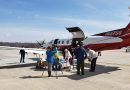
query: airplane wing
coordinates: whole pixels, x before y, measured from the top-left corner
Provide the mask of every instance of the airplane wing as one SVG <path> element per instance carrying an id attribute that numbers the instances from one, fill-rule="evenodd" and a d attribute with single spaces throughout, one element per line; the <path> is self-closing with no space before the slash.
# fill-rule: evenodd
<path id="1" fill-rule="evenodd" d="M 25 49 L 26 54 L 27 53 L 40 54 L 45 54 L 46 50 L 36 49 L 32 50 L 34 49 Z"/>
<path id="2" fill-rule="evenodd" d="M 39 59 L 43 61 L 46 61 L 45 57 L 46 59 L 46 50 L 36 49 L 32 49 L 28 50 L 30 49 L 25 49 L 25 51 L 27 54 L 30 53 L 35 55 L 37 59 Z"/>

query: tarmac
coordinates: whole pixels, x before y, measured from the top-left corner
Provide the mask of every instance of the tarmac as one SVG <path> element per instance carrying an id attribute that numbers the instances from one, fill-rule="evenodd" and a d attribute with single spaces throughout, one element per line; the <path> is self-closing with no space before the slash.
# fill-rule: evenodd
<path id="1" fill-rule="evenodd" d="M 86 59 L 85 62 L 85 75 L 76 75 L 76 69 L 69 72 L 70 71 L 63 71 L 63 75 L 60 71 L 56 72 L 58 73 L 58 79 L 56 79 L 54 70 L 52 73 L 53 77 L 47 77 L 47 71 L 44 71 L 44 73 L 42 77 L 43 69 L 36 69 L 35 67 L 36 63 L 36 59 L 35 55 L 31 54 L 26 55 L 25 61 L 26 62 L 21 64 L 19 63 L 20 59 L 19 50 L 15 49 L 2 49 L 4 48 L 0 49 L 0 90 L 130 90 L 130 53 L 125 53 L 125 50 L 118 50 L 102 51 L 102 56 L 100 56 L 98 57 L 96 70 L 95 72 L 89 72 L 90 62 L 89 63 Z"/>

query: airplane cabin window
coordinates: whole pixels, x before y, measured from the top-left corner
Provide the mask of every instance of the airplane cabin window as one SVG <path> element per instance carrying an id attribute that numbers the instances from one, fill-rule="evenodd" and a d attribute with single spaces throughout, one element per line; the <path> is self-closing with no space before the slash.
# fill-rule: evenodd
<path id="1" fill-rule="evenodd" d="M 69 44 L 69 40 L 67 40 L 67 44 Z"/>
<path id="2" fill-rule="evenodd" d="M 60 41 L 58 41 L 58 44 L 60 44 Z"/>
<path id="3" fill-rule="evenodd" d="M 64 44 L 64 41 L 62 41 L 62 44 Z"/>

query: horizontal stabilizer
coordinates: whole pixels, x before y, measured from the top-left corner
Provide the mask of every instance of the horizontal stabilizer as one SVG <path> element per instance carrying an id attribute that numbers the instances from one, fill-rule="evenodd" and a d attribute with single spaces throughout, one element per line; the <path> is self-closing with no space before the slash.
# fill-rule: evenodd
<path id="1" fill-rule="evenodd" d="M 97 34 L 91 36 L 106 36 L 119 37 L 124 35 L 128 33 L 130 33 L 130 23 L 124 28 L 123 28 L 115 30 L 110 31 Z"/>

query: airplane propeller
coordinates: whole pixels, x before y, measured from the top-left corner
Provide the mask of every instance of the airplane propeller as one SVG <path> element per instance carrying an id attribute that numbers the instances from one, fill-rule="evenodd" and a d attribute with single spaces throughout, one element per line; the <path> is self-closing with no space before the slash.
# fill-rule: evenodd
<path id="1" fill-rule="evenodd" d="M 45 41 L 46 40 L 44 40 L 40 42 L 36 40 L 39 46 L 42 47 L 45 43 L 46 45 Z"/>

